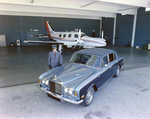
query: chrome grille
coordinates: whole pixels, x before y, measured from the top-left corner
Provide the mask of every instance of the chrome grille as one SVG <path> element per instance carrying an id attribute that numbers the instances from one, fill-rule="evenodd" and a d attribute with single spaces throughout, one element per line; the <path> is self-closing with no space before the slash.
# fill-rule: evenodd
<path id="1" fill-rule="evenodd" d="M 61 95 L 62 93 L 62 85 L 55 81 L 51 81 L 51 79 L 49 83 L 50 85 L 50 91 L 52 91 L 53 92 Z"/>

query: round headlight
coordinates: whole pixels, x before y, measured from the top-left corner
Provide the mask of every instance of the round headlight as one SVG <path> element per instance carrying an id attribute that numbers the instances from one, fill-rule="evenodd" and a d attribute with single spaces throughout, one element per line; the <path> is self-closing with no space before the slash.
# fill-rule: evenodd
<path id="1" fill-rule="evenodd" d="M 71 95 L 73 94 L 73 90 L 71 88 L 69 91 L 70 96 Z"/>
<path id="2" fill-rule="evenodd" d="M 68 88 L 64 88 L 65 93 L 69 92 L 68 91 Z"/>
<path id="3" fill-rule="evenodd" d="M 45 82 L 45 80 L 42 80 L 43 85 Z"/>
<path id="4" fill-rule="evenodd" d="M 46 80 L 45 84 L 48 85 L 49 84 L 49 80 Z"/>

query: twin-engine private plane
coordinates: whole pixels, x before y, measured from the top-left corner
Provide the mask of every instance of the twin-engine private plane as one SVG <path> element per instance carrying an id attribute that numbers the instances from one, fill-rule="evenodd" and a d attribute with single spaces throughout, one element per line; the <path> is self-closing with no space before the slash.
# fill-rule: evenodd
<path id="1" fill-rule="evenodd" d="M 102 38 L 88 37 L 90 36 L 85 35 L 85 33 L 81 32 L 81 29 L 78 30 L 80 31 L 75 31 L 67 32 L 69 31 L 63 32 L 55 32 L 52 28 L 49 22 L 50 21 L 45 21 L 46 29 L 49 37 L 53 39 L 54 40 L 56 41 L 34 41 L 28 40 L 23 42 L 26 43 L 44 43 L 59 44 L 59 49 L 60 53 L 62 49 L 62 45 L 64 45 L 68 47 L 66 48 L 71 48 L 71 47 L 75 48 L 77 46 L 81 47 L 82 46 L 84 48 L 89 48 L 102 47 L 106 46 L 106 41 L 103 37 L 103 31 L 102 34 Z"/>

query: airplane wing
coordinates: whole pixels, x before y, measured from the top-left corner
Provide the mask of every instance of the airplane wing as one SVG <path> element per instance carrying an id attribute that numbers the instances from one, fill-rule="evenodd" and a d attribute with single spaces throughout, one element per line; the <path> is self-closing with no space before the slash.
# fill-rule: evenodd
<path id="1" fill-rule="evenodd" d="M 59 45 L 58 49 L 61 54 L 62 52 L 62 45 L 65 43 L 51 41 L 35 41 L 27 40 L 23 42 L 26 43 L 43 43 L 48 44 L 46 43 L 53 44 L 58 44 Z"/>
<path id="2" fill-rule="evenodd" d="M 47 44 L 45 43 L 54 44 L 63 44 L 65 43 L 51 41 L 35 41 L 27 40 L 23 42 L 26 43 L 44 43 Z"/>

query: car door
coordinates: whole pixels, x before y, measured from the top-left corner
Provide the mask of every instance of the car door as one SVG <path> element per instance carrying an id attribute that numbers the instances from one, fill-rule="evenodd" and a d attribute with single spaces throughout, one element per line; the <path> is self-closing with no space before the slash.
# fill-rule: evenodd
<path id="1" fill-rule="evenodd" d="M 106 55 L 102 58 L 101 65 L 101 71 L 102 73 L 97 77 L 95 81 L 96 81 L 95 84 L 96 84 L 98 88 L 102 86 L 106 81 L 112 77 L 112 67 L 109 67 L 109 58 L 108 60 L 109 56 L 107 55 Z"/>
<path id="2" fill-rule="evenodd" d="M 116 73 L 118 67 L 118 63 L 116 61 L 116 54 L 113 52 L 109 54 L 109 62 L 111 66 L 112 74 L 113 77 Z"/>

